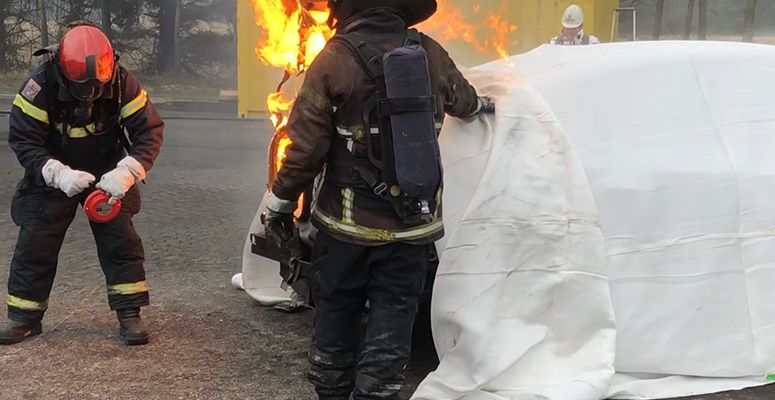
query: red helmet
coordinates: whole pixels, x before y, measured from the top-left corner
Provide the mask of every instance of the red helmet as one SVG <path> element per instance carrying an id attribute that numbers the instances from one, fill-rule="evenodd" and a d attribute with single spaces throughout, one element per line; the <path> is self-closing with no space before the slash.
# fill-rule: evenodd
<path id="1" fill-rule="evenodd" d="M 65 33 L 61 39 L 58 54 L 58 62 L 60 70 L 66 79 L 73 83 L 82 84 L 91 84 L 88 86 L 100 86 L 112 81 L 115 69 L 115 58 L 112 46 L 106 35 L 98 28 L 87 25 L 82 25 L 74 28 Z"/>

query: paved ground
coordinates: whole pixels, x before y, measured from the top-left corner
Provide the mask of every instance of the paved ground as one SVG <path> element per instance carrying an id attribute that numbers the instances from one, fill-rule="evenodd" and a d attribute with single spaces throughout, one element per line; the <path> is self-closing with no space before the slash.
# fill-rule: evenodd
<path id="1" fill-rule="evenodd" d="M 144 313 L 153 330 L 153 342 L 146 347 L 128 348 L 119 345 L 114 318 L 107 308 L 103 277 L 98 267 L 95 247 L 84 218 L 79 216 L 70 231 L 61 256 L 59 274 L 44 327 L 45 334 L 15 347 L 0 347 L 0 399 L 255 399 L 294 400 L 311 398 L 311 390 L 304 380 L 310 313 L 288 315 L 258 306 L 244 294 L 229 287 L 230 276 L 239 271 L 243 242 L 265 183 L 265 155 L 269 132 L 268 124 L 262 122 L 169 120 L 165 149 L 143 190 L 144 210 L 135 220 L 146 246 L 148 276 L 152 289 L 152 305 Z M 0 281 L 5 282 L 17 230 L 10 220 L 9 206 L 13 188 L 22 172 L 4 141 L 7 137 L 7 119 L 0 115 Z M 695 397 L 696 400 L 762 400 L 775 398 L 775 388 L 768 387 L 728 394 Z M 415 383 L 425 374 L 422 366 L 409 371 Z"/>

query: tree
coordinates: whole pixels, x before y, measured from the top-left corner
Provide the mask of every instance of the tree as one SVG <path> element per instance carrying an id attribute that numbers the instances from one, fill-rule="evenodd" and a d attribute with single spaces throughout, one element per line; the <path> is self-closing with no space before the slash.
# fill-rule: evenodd
<path id="1" fill-rule="evenodd" d="M 113 38 L 112 26 L 111 13 L 111 8 L 110 6 L 111 0 L 101 0 L 101 11 L 102 25 L 102 29 L 109 38 Z"/>
<path id="2" fill-rule="evenodd" d="M 707 40 L 707 0 L 700 0 L 698 5 L 699 9 L 698 24 L 698 38 L 701 40 Z"/>
<path id="3" fill-rule="evenodd" d="M 11 6 L 10 2 L 2 2 L 0 5 L 0 38 L 4 38 L 0 42 L 0 72 L 8 69 L 10 65 L 11 51 L 11 42 L 6 39 L 8 36 L 8 32 L 6 26 L 6 21 L 9 16 L 11 10 Z"/>
<path id="4" fill-rule="evenodd" d="M 234 60 L 236 60 L 236 2 L 232 0 L 184 0 L 181 5 L 180 12 L 180 29 L 178 45 L 178 57 L 180 68 L 195 76 L 206 78 L 233 76 Z"/>
<path id="5" fill-rule="evenodd" d="M 40 19 L 41 41 L 43 47 L 49 47 L 49 42 L 48 21 L 47 17 L 45 0 L 37 0 L 37 4 L 40 15 Z"/>
<path id="6" fill-rule="evenodd" d="M 693 19 L 693 15 L 695 7 L 695 0 L 689 0 L 688 6 L 688 10 L 685 22 L 685 29 L 683 39 L 688 40 L 691 35 Z"/>
<path id="7" fill-rule="evenodd" d="M 178 62 L 178 39 L 180 27 L 180 0 L 162 0 L 160 5 L 159 14 L 159 39 L 158 58 L 157 65 L 159 72 L 164 73 L 172 72 L 177 68 Z"/>
<path id="8" fill-rule="evenodd" d="M 747 7 L 745 11 L 745 19 L 744 28 L 743 41 L 748 42 L 753 42 L 754 32 L 755 11 L 757 4 L 757 0 L 748 0 Z"/>
<path id="9" fill-rule="evenodd" d="M 683 35 L 684 40 L 688 40 L 692 35 L 692 22 L 694 18 L 694 0 L 689 0 L 689 11 L 686 12 L 686 21 L 684 24 L 684 37 Z"/>
<path id="10" fill-rule="evenodd" d="M 86 19 L 87 12 L 86 11 L 87 6 L 85 0 L 68 0 L 68 9 L 69 11 L 67 16 L 65 17 L 64 24 L 67 24 L 71 22 Z"/>
<path id="11" fill-rule="evenodd" d="M 654 32 L 653 36 L 654 40 L 658 40 L 661 34 L 662 20 L 664 12 L 664 8 L 665 0 L 657 0 L 656 7 L 655 19 Z"/>

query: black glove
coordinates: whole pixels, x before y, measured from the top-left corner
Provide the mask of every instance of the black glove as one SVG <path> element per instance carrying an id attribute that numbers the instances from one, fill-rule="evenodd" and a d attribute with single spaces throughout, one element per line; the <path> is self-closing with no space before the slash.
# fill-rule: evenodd
<path id="1" fill-rule="evenodd" d="M 495 114 L 496 109 L 495 104 L 490 97 L 479 97 L 479 100 L 481 104 L 481 107 L 479 111 L 480 114 Z"/>
<path id="2" fill-rule="evenodd" d="M 281 248 L 284 248 L 289 241 L 293 238 L 295 226 L 292 213 L 284 213 L 268 210 L 266 215 L 265 224 L 265 232 L 267 241 L 269 245 Z"/>

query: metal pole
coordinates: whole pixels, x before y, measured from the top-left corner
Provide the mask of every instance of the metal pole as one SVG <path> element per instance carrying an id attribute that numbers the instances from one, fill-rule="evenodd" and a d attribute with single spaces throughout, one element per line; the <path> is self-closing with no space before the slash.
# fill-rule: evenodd
<path id="1" fill-rule="evenodd" d="M 633 7 L 621 7 L 615 8 L 612 21 L 611 36 L 611 42 L 613 42 L 617 17 L 620 24 L 621 22 L 621 12 L 629 12 L 632 14 L 633 22 L 632 40 L 635 41 L 637 40 L 637 18 L 636 9 Z"/>
<path id="2" fill-rule="evenodd" d="M 615 10 L 612 17 L 611 32 L 610 38 L 610 42 L 614 42 L 614 37 L 616 24 L 618 13 L 619 12 Z"/>
<path id="3" fill-rule="evenodd" d="M 637 12 L 635 8 L 632 8 L 633 28 L 633 41 L 637 41 Z"/>

